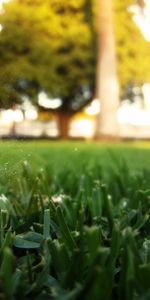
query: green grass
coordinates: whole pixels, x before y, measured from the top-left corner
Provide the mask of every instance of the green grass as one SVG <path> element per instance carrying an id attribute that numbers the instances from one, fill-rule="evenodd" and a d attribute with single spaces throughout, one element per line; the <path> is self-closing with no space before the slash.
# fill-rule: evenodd
<path id="1" fill-rule="evenodd" d="M 150 185 L 150 152 L 149 143 L 119 144 L 79 143 L 73 142 L 68 143 L 36 142 L 0 142 L 0 282 L 0 299 L 18 299 L 21 295 L 22 299 L 85 300 L 146 300 L 150 298 Z"/>
<path id="2" fill-rule="evenodd" d="M 116 145 L 107 144 L 71 142 L 62 143 L 60 142 L 27 142 L 21 141 L 23 142 L 0 142 L 0 178 L 8 181 L 8 179 L 15 179 L 21 171 L 23 161 L 27 161 L 31 166 L 32 170 L 36 172 L 41 168 L 48 168 L 56 172 L 63 169 L 69 168 L 81 171 L 88 162 L 88 167 L 96 162 L 100 164 L 105 168 L 111 164 L 112 164 L 112 156 L 114 152 L 116 156 L 119 163 L 122 158 L 126 160 L 128 164 L 131 169 L 139 169 L 148 167 L 150 160 L 150 143 L 140 143 L 114 144 Z M 113 162 L 115 165 L 116 163 L 114 160 Z"/>

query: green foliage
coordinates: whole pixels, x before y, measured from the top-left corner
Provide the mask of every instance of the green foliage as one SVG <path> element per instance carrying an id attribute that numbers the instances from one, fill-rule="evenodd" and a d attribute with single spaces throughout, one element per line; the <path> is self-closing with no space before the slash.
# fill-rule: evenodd
<path id="1" fill-rule="evenodd" d="M 0 15 L 0 22 L 3 28 L 0 34 L 0 50 L 1 62 L 0 83 L 1 81 L 0 95 L 1 105 L 8 106 L 12 103 L 20 100 L 20 96 L 25 94 L 30 96 L 33 102 L 37 102 L 37 95 L 39 91 L 43 90 L 53 97 L 61 97 L 64 101 L 63 107 L 67 110 L 73 109 L 71 101 L 81 98 L 77 104 L 77 108 L 81 107 L 82 102 L 89 100 L 93 89 L 94 75 L 94 59 L 92 33 L 90 30 L 90 25 L 88 16 L 88 12 L 84 8 L 86 3 L 85 0 L 79 1 L 70 0 L 69 2 L 57 0 L 34 1 L 24 0 L 15 0 L 5 5 L 5 12 Z M 90 90 L 90 94 L 87 98 L 83 96 L 85 87 Z"/>
<path id="2" fill-rule="evenodd" d="M 150 43 L 145 40 L 140 30 L 135 23 L 133 19 L 133 14 L 130 10 L 129 7 L 135 4 L 135 0 L 130 0 L 122 1 L 114 0 L 115 23 L 116 41 L 117 46 L 118 66 L 118 73 L 121 86 L 123 92 L 125 87 L 126 87 L 130 84 L 141 84 L 144 82 L 150 82 L 150 65 L 149 61 Z"/>

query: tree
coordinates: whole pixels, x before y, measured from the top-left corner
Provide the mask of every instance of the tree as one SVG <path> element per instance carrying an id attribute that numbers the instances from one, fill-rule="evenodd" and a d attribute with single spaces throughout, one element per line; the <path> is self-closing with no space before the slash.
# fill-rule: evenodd
<path id="1" fill-rule="evenodd" d="M 101 110 L 100 115 L 98 116 L 96 132 L 96 138 L 103 137 L 116 137 L 118 134 L 117 118 L 116 114 L 119 103 L 119 83 L 117 73 L 117 66 L 116 57 L 115 40 L 113 26 L 113 21 L 112 0 L 97 0 L 97 9 L 98 13 L 97 24 L 97 46 L 98 50 L 97 57 L 97 66 L 96 89 L 96 97 L 100 100 Z"/>
<path id="2" fill-rule="evenodd" d="M 145 40 L 140 30 L 137 26 L 133 19 L 133 13 L 131 9 L 132 5 L 136 3 L 142 8 L 144 4 L 142 0 L 137 1 L 131 0 L 126 0 L 122 1 L 114 0 L 114 21 L 115 29 L 116 47 L 116 51 L 118 59 L 118 63 L 117 68 L 118 74 L 121 90 L 121 97 L 128 86 L 134 85 L 141 85 L 145 82 L 150 82 L 150 62 L 149 58 L 150 48 L 150 43 Z"/>
<path id="3" fill-rule="evenodd" d="M 44 91 L 52 98 L 58 97 L 62 99 L 62 104 L 58 114 L 62 130 L 61 135 L 66 137 L 67 126 L 65 125 L 71 114 L 80 109 L 86 103 L 91 100 L 94 88 L 94 73 L 95 59 L 93 51 L 93 38 L 88 17 L 86 2 L 85 0 L 78 1 L 54 0 L 15 0 L 6 4 L 4 13 L 0 15 L 0 23 L 3 29 L 0 34 L 0 48 L 1 64 L 0 81 L 1 85 L 0 92 L 0 102 L 2 107 L 8 107 L 14 103 L 22 102 L 22 95 L 27 95 L 35 105 L 38 105 L 37 101 L 39 92 Z"/>
<path id="4" fill-rule="evenodd" d="M 140 85 L 144 82 L 150 82 L 150 63 L 149 59 L 150 45 L 144 38 L 140 30 L 134 22 L 133 18 L 133 14 L 130 8 L 135 2 L 134 0 L 126 0 L 122 1 L 116 0 L 97 0 L 98 21 L 97 22 L 97 43 L 98 47 L 97 72 L 97 77 L 96 84 L 97 88 L 96 93 L 98 99 L 100 99 L 101 107 L 101 111 L 97 121 L 96 137 L 109 136 L 115 137 L 115 136 L 119 135 L 119 127 L 117 121 L 117 111 L 119 104 L 119 98 L 123 97 L 124 92 L 128 86 L 134 85 Z M 143 0 L 136 2 L 141 8 L 143 8 Z"/>

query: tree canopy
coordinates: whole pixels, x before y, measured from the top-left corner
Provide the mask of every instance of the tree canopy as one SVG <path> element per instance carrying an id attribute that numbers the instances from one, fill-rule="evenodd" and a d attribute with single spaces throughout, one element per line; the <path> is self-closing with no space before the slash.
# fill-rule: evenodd
<path id="1" fill-rule="evenodd" d="M 10 100 L 15 102 L 20 101 L 20 95 L 29 95 L 35 104 L 37 100 L 37 95 L 42 89 L 52 97 L 58 97 L 62 98 L 63 102 L 62 108 L 66 110 L 77 110 L 82 104 L 90 99 L 94 83 L 94 75 L 95 55 L 93 55 L 93 37 L 90 29 L 91 25 L 89 21 L 89 12 L 87 8 L 85 0 L 78 1 L 72 0 L 68 1 L 64 0 L 33 0 L 15 0 L 4 5 L 4 13 L 0 15 L 0 24 L 3 26 L 0 34 L 0 47 L 1 65 L 0 80 L 1 84 L 0 93 L 0 98 L 1 104 L 5 106 L 10 105 Z"/>
<path id="2" fill-rule="evenodd" d="M 4 5 L 4 11 L 0 15 L 1 32 L 0 33 L 0 55 L 1 59 L 0 74 L 0 106 L 7 107 L 14 103 L 20 102 L 22 95 L 28 95 L 34 104 L 37 104 L 37 96 L 40 91 L 45 91 L 51 98 L 60 97 L 63 101 L 61 109 L 68 111 L 75 111 L 79 109 L 93 97 L 94 89 L 96 62 L 96 23 L 94 20 L 96 13 L 94 10 L 95 0 L 60 0 L 14 0 Z M 122 92 L 133 80 L 139 84 L 145 81 L 150 81 L 150 63 L 148 59 L 150 48 L 150 43 L 146 42 L 140 31 L 137 27 L 132 18 L 132 12 L 127 8 L 135 2 L 134 0 L 113 0 L 114 6 L 118 64 L 118 72 Z"/>
<path id="3" fill-rule="evenodd" d="M 150 82 L 150 62 L 149 58 L 150 48 L 150 43 L 145 40 L 140 30 L 137 26 L 133 20 L 133 13 L 130 7 L 136 2 L 133 0 L 126 0 L 122 1 L 114 0 L 115 24 L 115 29 L 117 45 L 118 67 L 118 74 L 120 82 L 122 94 L 127 85 L 141 84 L 144 82 Z M 142 10 L 143 4 L 143 0 L 141 1 L 137 1 L 137 5 L 140 5 Z"/>

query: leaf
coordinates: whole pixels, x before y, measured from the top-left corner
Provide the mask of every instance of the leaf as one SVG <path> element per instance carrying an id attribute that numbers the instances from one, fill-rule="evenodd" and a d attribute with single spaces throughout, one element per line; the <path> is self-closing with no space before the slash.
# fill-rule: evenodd
<path id="1" fill-rule="evenodd" d="M 0 272 L 3 279 L 4 285 L 4 290 L 6 295 L 6 299 L 12 299 L 13 291 L 13 256 L 12 252 L 10 248 L 6 247 L 3 252 L 3 258 L 1 267 Z"/>
<path id="2" fill-rule="evenodd" d="M 5 211 L 5 210 L 11 215 L 15 215 L 15 214 L 12 204 L 8 199 L 7 197 L 2 194 L 1 196 L 0 194 L 0 209 Z"/>
<path id="3" fill-rule="evenodd" d="M 18 248 L 27 249 L 36 249 L 40 248 L 40 244 L 43 239 L 43 236 L 41 234 L 34 232 L 28 232 L 28 233 L 17 235 L 16 236 L 14 240 L 14 246 Z"/>
<path id="4" fill-rule="evenodd" d="M 57 208 L 57 213 L 58 221 L 60 226 L 60 230 L 65 240 L 68 245 L 68 246 L 72 251 L 76 248 L 76 244 L 67 225 L 64 218 L 62 211 L 60 207 Z"/>
<path id="5" fill-rule="evenodd" d="M 85 236 L 87 243 L 90 256 L 89 255 L 89 260 L 92 262 L 95 258 L 97 254 L 98 248 L 100 247 L 101 241 L 100 229 L 98 227 L 94 226 L 90 227 L 86 227 L 85 230 Z"/>
<path id="6" fill-rule="evenodd" d="M 15 274 L 14 272 L 12 280 L 13 282 L 13 295 L 15 293 L 20 283 L 22 273 L 20 269 L 16 269 Z"/>
<path id="7" fill-rule="evenodd" d="M 94 188 L 93 191 L 92 195 L 93 203 L 92 201 L 93 215 L 95 217 L 101 217 L 102 211 L 102 198 L 100 194 L 100 189 L 98 188 Z"/>
<path id="8" fill-rule="evenodd" d="M 149 284 L 150 276 L 150 264 L 142 264 L 144 265 L 140 265 L 138 270 L 140 278 L 140 283 L 141 287 L 143 290 L 144 291 L 148 290 L 150 287 L 150 282 Z"/>
<path id="9" fill-rule="evenodd" d="M 43 235 L 45 239 L 49 237 L 50 235 L 50 210 L 48 209 L 47 208 L 44 212 L 44 230 Z"/>

